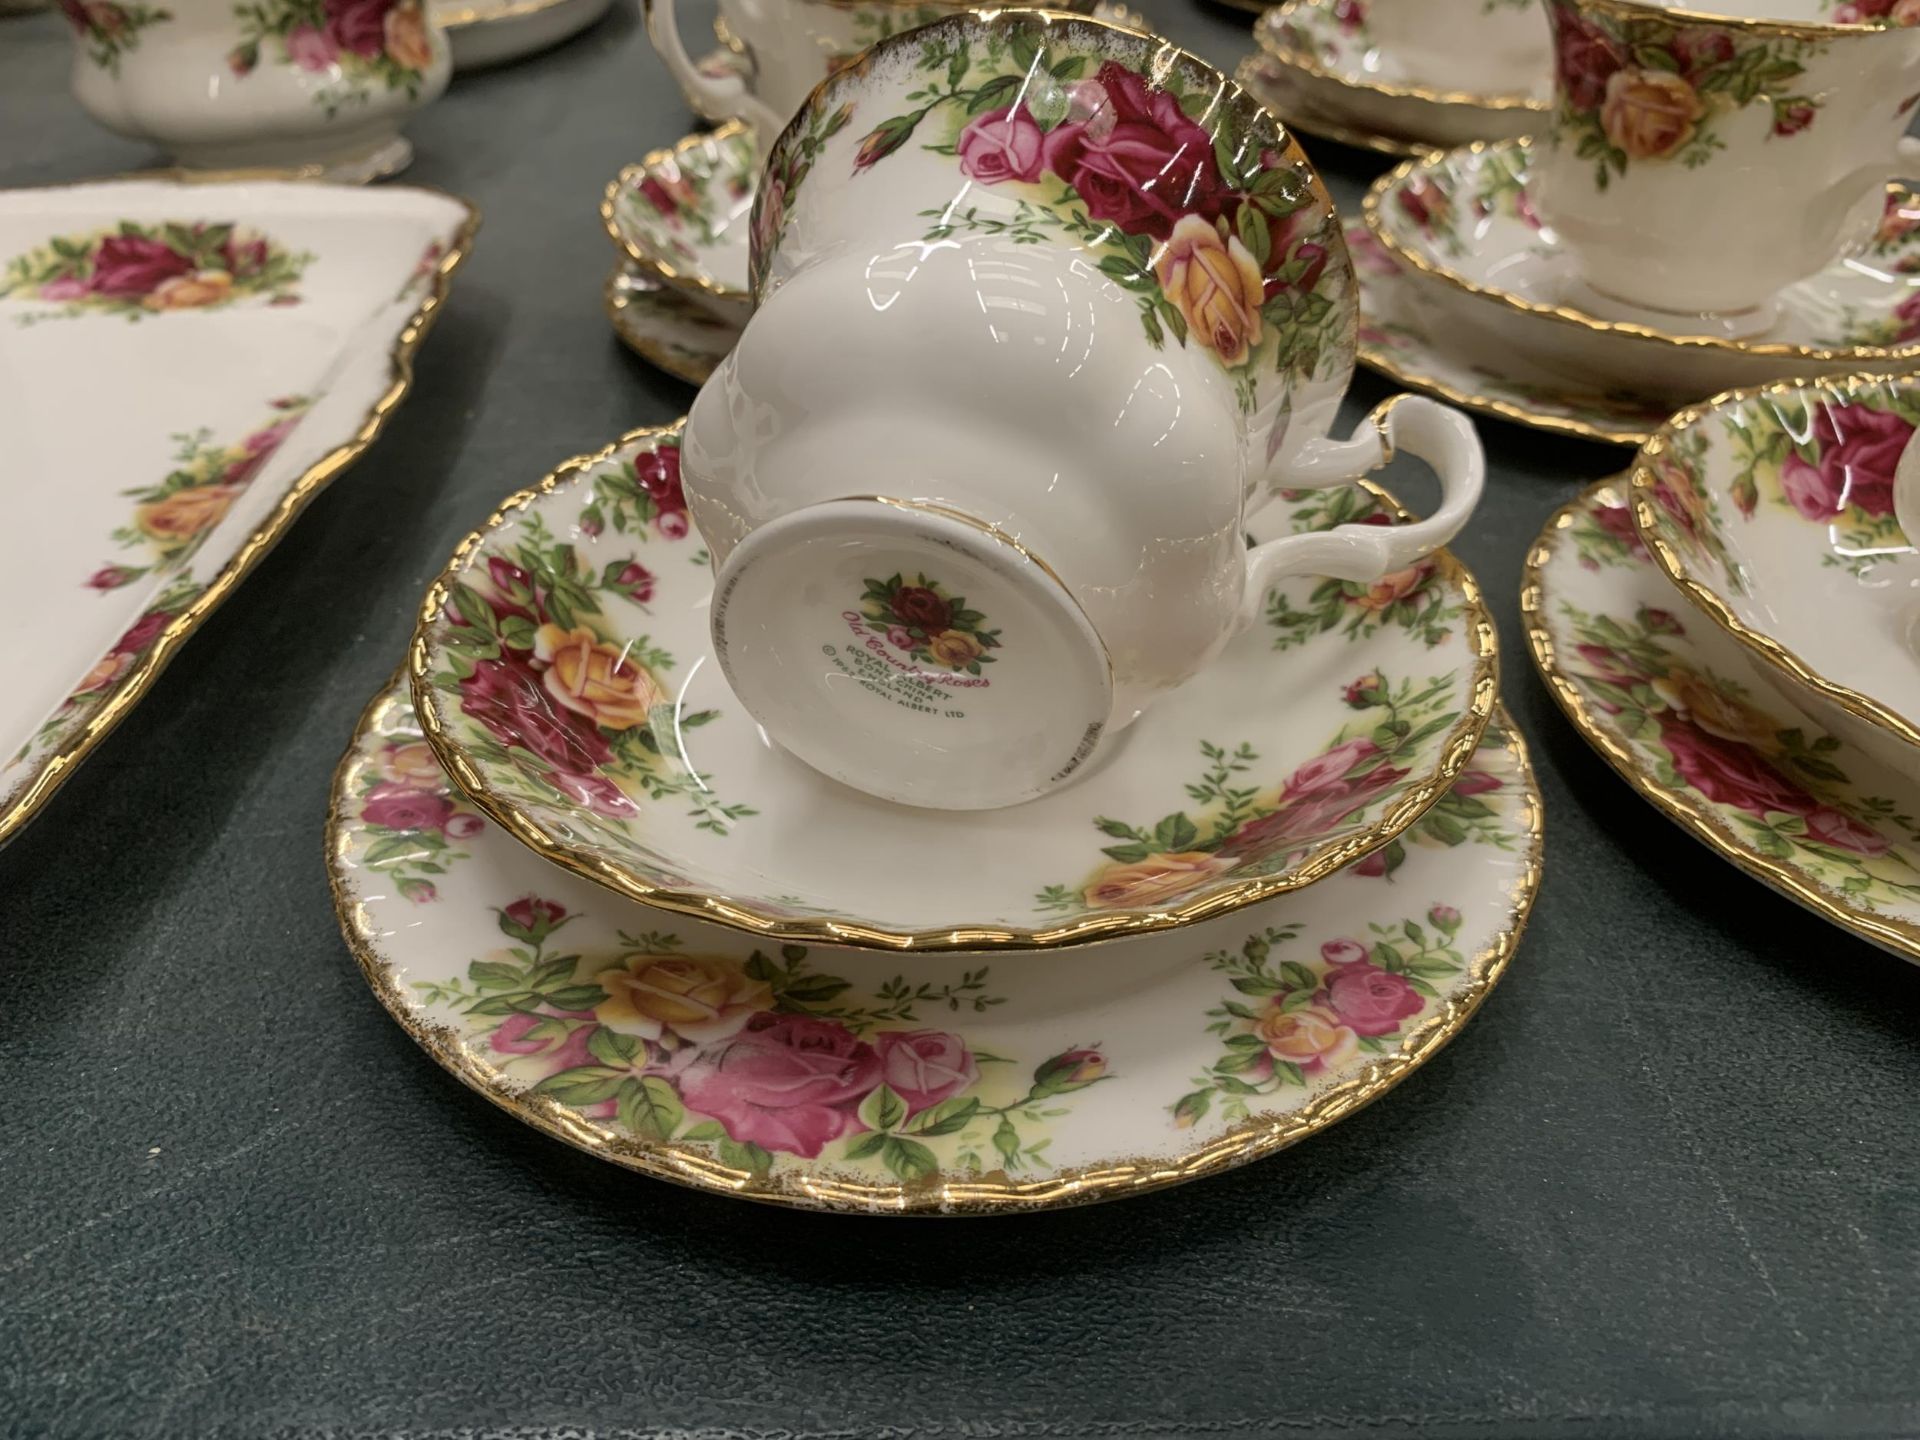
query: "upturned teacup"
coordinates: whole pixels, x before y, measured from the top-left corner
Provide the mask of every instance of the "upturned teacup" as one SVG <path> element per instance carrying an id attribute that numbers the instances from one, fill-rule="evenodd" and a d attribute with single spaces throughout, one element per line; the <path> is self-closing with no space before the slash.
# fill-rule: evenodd
<path id="1" fill-rule="evenodd" d="M 1920 31 L 1902 28 L 1902 11 L 1920 6 L 1831 5 L 1830 0 L 1735 0 L 1736 15 L 1707 17 L 1636 0 L 1545 0 L 1555 46 L 1555 104 L 1549 132 L 1534 159 L 1536 208 L 1574 254 L 1586 294 L 1571 298 L 1612 318 L 1634 319 L 1639 309 L 1661 316 L 1718 316 L 1729 336 L 1758 332 L 1771 323 L 1778 291 L 1841 258 L 1869 234 L 1885 184 L 1920 169 L 1903 137 L 1920 84 Z"/>
<path id="2" fill-rule="evenodd" d="M 157 143 L 182 167 L 201 170 L 296 169 L 353 182 L 396 172 L 410 160 L 411 148 L 399 131 L 404 118 L 445 90 L 451 68 L 447 40 L 421 0 L 265 0 L 237 6 L 229 0 L 60 0 L 75 40 L 72 87 L 83 108 L 104 127 L 129 138 Z"/>
<path id="3" fill-rule="evenodd" d="M 1539 0 L 1367 0 L 1365 11 L 1368 31 L 1399 71 L 1445 90 L 1530 95 L 1545 88 L 1552 61 L 1550 38 Z"/>
<path id="4" fill-rule="evenodd" d="M 1204 62 L 1133 32 L 1059 13 L 1002 11 L 958 16 L 889 41 L 822 85 L 772 148 L 753 215 L 755 312 L 738 345 L 694 402 L 682 451 L 683 485 L 717 571 L 712 621 L 716 653 L 741 702 L 776 740 L 819 770 L 885 799 L 945 808 L 986 808 L 1029 799 L 1069 780 L 1149 703 L 1195 676 L 1260 609 L 1275 578 L 1306 572 L 1369 582 L 1413 564 L 1457 534 L 1479 496 L 1484 462 L 1470 422 L 1431 400 L 1403 398 L 1339 443 L 1325 438 L 1353 368 L 1357 314 L 1353 274 L 1331 200 L 1296 145 L 1256 103 Z M 1432 463 L 1445 496 L 1433 518 L 1400 528 L 1353 524 L 1247 548 L 1246 514 L 1280 489 L 1340 485 L 1384 461 L 1396 445 Z"/>

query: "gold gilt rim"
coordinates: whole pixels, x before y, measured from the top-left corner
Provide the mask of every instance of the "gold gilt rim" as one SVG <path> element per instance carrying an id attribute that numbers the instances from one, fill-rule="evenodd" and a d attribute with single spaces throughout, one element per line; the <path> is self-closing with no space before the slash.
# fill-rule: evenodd
<path id="1" fill-rule="evenodd" d="M 1877 33 L 1894 27 L 1864 23 L 1747 18 L 1668 5 L 1664 3 L 1638 3 L 1634 0 L 1570 0 L 1576 10 L 1603 12 L 1622 20 L 1657 20 L 1679 25 L 1709 25 L 1754 35 L 1782 36 L 1809 39 L 1831 38 L 1839 35 Z"/>
<path id="2" fill-rule="evenodd" d="M 1254 38 L 1262 51 L 1292 68 L 1346 88 L 1365 91 L 1388 98 L 1414 100 L 1436 105 L 1495 112 L 1526 111 L 1544 115 L 1552 109 L 1548 102 L 1523 94 L 1492 94 L 1439 90 L 1409 83 L 1388 81 L 1330 69 L 1317 57 L 1287 42 L 1278 32 L 1296 13 L 1324 8 L 1323 0 L 1287 0 L 1268 10 L 1254 23 Z"/>
<path id="3" fill-rule="evenodd" d="M 1668 818 L 1727 861 L 1832 923 L 1910 959 L 1920 960 L 1920 924 L 1893 919 L 1851 905 L 1788 864 L 1752 849 L 1732 828 L 1686 792 L 1668 790 L 1632 749 L 1592 715 L 1574 681 L 1560 669 L 1548 618 L 1544 572 L 1562 534 L 1596 503 L 1625 502 L 1625 472 L 1586 487 L 1575 499 L 1554 513 L 1530 548 L 1523 569 L 1520 610 L 1534 664 L 1574 728 L 1632 788 Z"/>
<path id="4" fill-rule="evenodd" d="M 769 939 L 913 953 L 967 952 L 994 949 L 1049 949 L 1174 929 L 1306 887 L 1389 842 L 1410 827 L 1448 790 L 1475 750 L 1497 703 L 1497 637 L 1474 576 L 1444 547 L 1431 556 L 1440 574 L 1460 589 L 1467 614 L 1463 629 L 1474 666 L 1465 710 L 1439 748 L 1434 767 L 1368 830 L 1321 847 L 1288 874 L 1256 877 L 1217 887 L 1171 910 L 1110 910 L 1044 929 L 999 925 L 910 929 L 831 918 L 793 917 L 699 890 L 662 886 L 640 879 L 624 867 L 547 832 L 513 801 L 496 793 L 447 730 L 431 680 L 433 634 L 453 585 L 494 532 L 544 497 L 574 482 L 626 446 L 676 432 L 681 423 L 634 429 L 595 453 L 573 457 L 529 488 L 516 492 L 460 544 L 423 599 L 409 650 L 410 685 L 421 727 L 443 767 L 477 807 L 522 843 L 546 859 L 642 904 L 711 921 Z M 1405 513 L 1385 490 L 1365 480 L 1357 482 L 1400 514 Z"/>
<path id="5" fill-rule="evenodd" d="M 1387 196 L 1421 169 L 1431 170 L 1465 155 L 1478 156 L 1494 150 L 1531 149 L 1531 140 L 1524 138 L 1475 142 L 1468 145 L 1412 158 L 1377 178 L 1362 201 L 1363 220 L 1378 240 L 1408 267 L 1451 288 L 1497 304 L 1511 311 L 1531 315 L 1595 334 L 1614 335 L 1670 349 L 1707 349 L 1754 357 L 1853 362 L 1920 360 L 1920 342 L 1901 347 L 1854 346 L 1830 349 L 1795 344 L 1759 343 L 1713 336 L 1679 336 L 1630 322 L 1602 320 L 1571 308 L 1526 300 L 1513 293 L 1474 282 L 1402 243 L 1392 235 L 1381 214 Z"/>
<path id="6" fill-rule="evenodd" d="M 670 146 L 647 153 L 639 162 L 625 166 L 606 187 L 598 210 L 604 229 L 617 250 L 631 263 L 675 290 L 691 295 L 707 297 L 745 308 L 752 305 L 751 291 L 746 288 L 735 288 L 674 265 L 669 261 L 639 247 L 622 229 L 616 217 L 616 200 L 652 171 L 667 164 L 675 164 L 689 151 L 712 147 L 750 131 L 743 120 L 731 119 L 712 130 L 687 135 Z"/>
<path id="7" fill-rule="evenodd" d="M 1790 647 L 1743 622 L 1718 592 L 1691 573 L 1680 556 L 1660 533 L 1651 493 L 1657 482 L 1651 467 L 1683 433 L 1726 408 L 1782 396 L 1829 390 L 1840 392 L 1871 385 L 1911 385 L 1913 376 L 1879 373 L 1861 373 L 1813 381 L 1787 381 L 1728 391 L 1676 414 L 1644 444 L 1634 463 L 1629 483 L 1635 529 L 1667 576 L 1704 615 L 1747 648 L 1748 652 L 1790 680 L 1813 691 L 1850 714 L 1912 746 L 1920 747 L 1920 727 L 1882 702 L 1824 676 Z"/>
<path id="8" fill-rule="evenodd" d="M 77 766 L 120 723 L 157 680 L 183 643 L 250 573 L 265 554 L 275 546 L 314 497 L 370 447 L 412 388 L 414 356 L 448 295 L 452 273 L 465 260 L 482 219 L 479 209 L 469 201 L 429 187 L 400 187 L 438 196 L 460 206 L 467 215 L 436 267 L 433 285 L 397 336 L 390 351 L 390 384 L 372 405 L 351 438 L 324 455 L 288 486 L 274 508 L 236 549 L 193 601 L 167 624 L 148 649 L 117 682 L 105 700 L 64 743 L 41 758 L 33 778 L 0 809 L 0 845 L 6 844 L 37 815 Z"/>
<path id="9" fill-rule="evenodd" d="M 578 2 L 578 0 L 518 0 L 510 4 L 491 9 L 475 6 L 467 6 L 459 9 L 435 10 L 432 16 L 442 28 L 449 31 L 465 28 L 476 28 L 493 23 L 522 19 L 532 15 Z"/>
<path id="10" fill-rule="evenodd" d="M 1358 361 L 1388 378 L 1413 389 L 1423 391 L 1468 410 L 1535 429 L 1613 445 L 1639 446 L 1649 438 L 1649 432 L 1625 429 L 1611 430 L 1599 424 L 1536 412 L 1509 401 L 1482 396 L 1403 366 L 1387 352 L 1362 342 L 1357 351 Z"/>
<path id="11" fill-rule="evenodd" d="M 1387 135 L 1360 130 L 1328 118 L 1308 102 L 1303 110 L 1287 106 L 1267 97 L 1273 83 L 1261 77 L 1257 71 L 1263 57 L 1249 54 L 1237 65 L 1233 77 L 1236 83 L 1272 114 L 1283 119 L 1288 129 L 1383 155 L 1404 158 L 1430 153 L 1433 147 Z"/>
<path id="12" fill-rule="evenodd" d="M 629 349 L 660 370 L 693 386 L 700 386 L 711 376 L 714 365 L 703 369 L 684 364 L 642 328 L 631 314 L 633 300 L 621 283 L 629 274 L 620 264 L 615 264 L 603 286 L 603 304 L 616 335 Z"/>
<path id="13" fill-rule="evenodd" d="M 789 1208 L 875 1214 L 960 1217 L 1027 1212 L 1111 1201 L 1210 1176 L 1285 1150 L 1380 1098 L 1413 1073 L 1460 1031 L 1503 977 L 1523 935 L 1539 888 L 1544 840 L 1542 800 L 1523 738 L 1503 709 L 1498 720 L 1526 797 L 1521 823 L 1529 838 L 1525 861 L 1509 890 L 1509 916 L 1493 941 L 1474 958 L 1460 992 L 1362 1073 L 1323 1092 L 1296 1111 L 1253 1119 L 1183 1156 L 1115 1160 L 1063 1170 L 1043 1180 L 1015 1181 L 999 1170 L 977 1179 L 943 1181 L 936 1175 L 914 1183 L 874 1183 L 792 1171 L 763 1177 L 720 1163 L 702 1148 L 621 1136 L 511 1082 L 450 1027 L 422 1022 L 380 943 L 353 883 L 345 806 L 363 766 L 363 740 L 404 697 L 392 694 L 398 671 L 364 711 L 332 780 L 326 844 L 330 893 L 343 936 L 374 996 L 404 1031 L 444 1069 L 505 1112 L 550 1137 L 629 1170 L 693 1189 Z"/>

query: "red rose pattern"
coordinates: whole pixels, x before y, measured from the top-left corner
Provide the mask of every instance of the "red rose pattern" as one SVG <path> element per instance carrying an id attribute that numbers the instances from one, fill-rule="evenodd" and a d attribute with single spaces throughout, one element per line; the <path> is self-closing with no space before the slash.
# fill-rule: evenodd
<path id="1" fill-rule="evenodd" d="M 874 1046 L 860 1040 L 841 1023 L 800 1015 L 763 1013 L 755 1015 L 738 1035 L 720 1045 L 698 1051 L 677 1077 L 679 1092 L 688 1105 L 717 1120 L 735 1141 L 805 1158 L 816 1158 L 827 1143 L 863 1127 L 855 1114 L 861 1100 L 880 1083 L 884 1066 Z"/>
<path id="2" fill-rule="evenodd" d="M 1812 424 L 1806 443 L 1817 452 L 1811 462 L 1795 451 L 1781 465 L 1781 481 L 1787 498 L 1802 516 L 1823 522 L 1852 507 L 1877 518 L 1893 514 L 1893 481 L 1899 460 L 1916 428 L 1899 415 L 1860 403 L 1825 403 L 1812 406 Z"/>

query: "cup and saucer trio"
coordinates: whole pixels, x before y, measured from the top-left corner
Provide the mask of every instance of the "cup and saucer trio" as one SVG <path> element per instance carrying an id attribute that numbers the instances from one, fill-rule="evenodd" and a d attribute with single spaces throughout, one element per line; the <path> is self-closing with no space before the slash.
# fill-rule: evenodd
<path id="1" fill-rule="evenodd" d="M 1495 629 L 1473 578 L 1446 549 L 1478 501 L 1485 463 L 1468 417 L 1425 396 L 1396 397 L 1343 438 L 1329 436 L 1354 366 L 1358 290 L 1333 204 L 1294 141 L 1218 72 L 1132 28 L 1069 13 L 962 10 L 885 39 L 823 84 L 762 93 L 778 131 L 746 118 L 637 167 L 608 198 L 608 222 L 655 260 L 649 279 L 729 333 L 686 420 L 627 435 L 507 498 L 430 586 L 402 669 L 368 708 L 335 780 L 328 852 L 343 928 L 381 1002 L 444 1066 L 533 1126 L 641 1172 L 751 1199 L 868 1213 L 972 1213 L 1087 1203 L 1201 1177 L 1286 1147 L 1385 1092 L 1459 1031 L 1508 966 L 1540 879 L 1541 806 L 1524 747 L 1497 704 Z M 1368 477 L 1398 457 L 1438 476 L 1440 500 L 1417 519 Z M 722 13 L 755 60 L 715 84 L 777 79 L 762 36 Z"/>

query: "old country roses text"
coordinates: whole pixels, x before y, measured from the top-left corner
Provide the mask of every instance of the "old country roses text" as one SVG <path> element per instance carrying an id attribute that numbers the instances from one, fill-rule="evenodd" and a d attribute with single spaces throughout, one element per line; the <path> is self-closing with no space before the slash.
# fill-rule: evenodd
<path id="1" fill-rule="evenodd" d="M 855 171 L 871 170 L 918 133 L 926 150 L 955 156 L 965 176 L 1014 198 L 1015 210 L 963 206 L 928 211 L 930 243 L 964 230 L 1036 245 L 1061 232 L 1087 246 L 1104 275 L 1135 295 L 1149 342 L 1201 346 L 1230 374 L 1243 410 L 1257 409 L 1256 378 L 1262 372 L 1313 379 L 1342 352 L 1353 316 L 1336 302 L 1346 273 L 1331 209 L 1318 201 L 1309 176 L 1254 107 L 1221 106 L 1213 89 L 1183 94 L 1177 65 L 1150 80 L 1116 60 L 1070 55 L 1046 63 L 1033 29 L 1012 27 L 976 43 L 963 33 L 928 38 L 918 66 L 939 77 L 905 97 L 916 107 L 881 121 L 860 143 Z M 1217 135 L 1189 116 L 1188 108 L 1206 113 Z"/>

